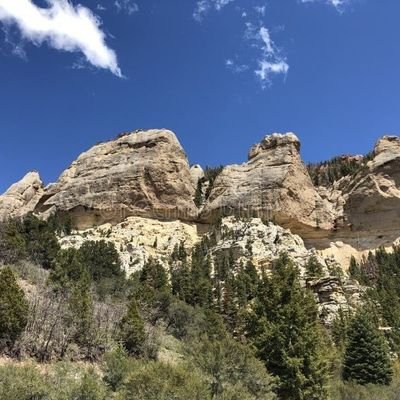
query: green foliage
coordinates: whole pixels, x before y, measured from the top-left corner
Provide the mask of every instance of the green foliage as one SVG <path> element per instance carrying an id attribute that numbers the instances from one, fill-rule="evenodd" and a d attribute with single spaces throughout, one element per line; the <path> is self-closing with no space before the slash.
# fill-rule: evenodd
<path id="1" fill-rule="evenodd" d="M 113 243 L 108 243 L 104 241 L 87 241 L 78 249 L 71 248 L 60 250 L 55 261 L 53 270 L 50 275 L 50 282 L 55 286 L 59 288 L 66 288 L 81 278 L 83 271 L 87 271 L 96 289 L 97 294 L 102 298 L 110 294 L 116 296 L 121 295 L 125 284 L 125 274 L 121 267 L 121 261 Z"/>
<path id="2" fill-rule="evenodd" d="M 64 235 L 70 235 L 72 232 L 72 220 L 71 216 L 67 213 L 55 213 L 50 216 L 47 221 L 50 227 L 56 234 L 61 236 Z"/>
<path id="3" fill-rule="evenodd" d="M 348 332 L 350 319 L 350 315 L 342 310 L 340 307 L 338 314 L 333 322 L 332 329 L 332 337 L 337 348 L 343 353 L 348 337 Z"/>
<path id="4" fill-rule="evenodd" d="M 389 253 L 383 248 L 376 250 L 375 254 L 369 253 L 368 257 L 361 262 L 360 267 L 360 281 L 372 287 L 367 293 L 367 297 L 374 306 L 381 320 L 381 325 L 392 328 L 388 335 L 392 350 L 396 351 L 400 351 L 400 247 L 394 246 L 393 252 Z"/>
<path id="5" fill-rule="evenodd" d="M 47 269 L 52 268 L 56 257 L 60 247 L 53 226 L 48 222 L 39 219 L 32 214 L 28 214 L 23 220 L 13 219 L 2 223 L 0 227 L 0 260 L 6 263 L 13 263 L 23 259 L 27 258 Z"/>
<path id="6" fill-rule="evenodd" d="M 345 176 L 354 175 L 361 170 L 371 157 L 371 155 L 369 154 L 361 159 L 349 156 L 341 156 L 332 158 L 331 160 L 307 165 L 307 168 L 314 185 L 319 186 L 328 186 L 332 184 L 336 181 Z"/>
<path id="7" fill-rule="evenodd" d="M 361 271 L 360 267 L 357 262 L 353 255 L 350 260 L 349 270 L 349 274 L 351 278 L 356 280 L 359 281 L 361 280 Z"/>
<path id="8" fill-rule="evenodd" d="M 346 381 L 353 381 L 358 384 L 365 385 L 370 383 L 375 384 L 388 385 L 391 381 L 393 372 L 387 344 L 384 338 L 372 321 L 370 315 L 364 312 L 359 312 L 350 324 L 348 335 L 348 343 L 346 347 L 343 365 L 343 379 Z"/>
<path id="9" fill-rule="evenodd" d="M 299 271 L 284 253 L 274 265 L 271 277 L 264 275 L 263 279 L 253 312 L 249 319 L 248 327 L 249 337 L 256 347 L 258 356 L 264 361 L 268 371 L 280 379 L 278 390 L 279 397 L 284 400 L 288 399 L 293 400 L 326 399 L 326 364 L 322 354 L 322 342 L 315 301 L 312 295 L 302 288 L 299 281 Z"/>
<path id="10" fill-rule="evenodd" d="M 10 365 L 5 366 L 0 366 L 0 399 L 15 400 L 45 400 L 49 399 L 49 390 L 48 385 L 45 381 L 44 377 L 40 373 L 38 369 L 32 366 L 21 366 L 21 367 Z"/>
<path id="11" fill-rule="evenodd" d="M 144 323 L 139 313 L 136 301 L 133 298 L 128 305 L 128 309 L 126 315 L 122 319 L 120 325 L 120 331 L 121 341 L 124 347 L 130 355 L 137 356 L 141 354 L 143 345 L 145 340 L 145 336 Z"/>
<path id="12" fill-rule="evenodd" d="M 306 272 L 306 276 L 311 279 L 319 278 L 323 276 L 323 267 L 316 257 L 315 256 L 311 256 L 305 265 Z"/>
<path id="13" fill-rule="evenodd" d="M 210 391 L 213 399 L 232 398 L 227 396 L 227 393 L 234 393 L 237 388 L 240 392 L 243 399 L 265 400 L 276 399 L 273 392 L 274 386 L 274 380 L 267 372 L 262 362 L 256 359 L 254 355 L 249 348 L 237 342 L 231 338 L 227 338 L 220 340 L 203 338 L 199 341 L 198 339 L 188 343 L 187 350 L 193 362 L 208 378 Z"/>
<path id="14" fill-rule="evenodd" d="M 130 369 L 130 360 L 123 346 L 118 345 L 115 349 L 109 352 L 104 355 L 103 366 L 103 374 L 104 372 L 103 380 L 111 390 L 115 392 L 121 387 L 123 382 L 128 374 Z"/>
<path id="15" fill-rule="evenodd" d="M 93 369 L 87 369 L 85 370 L 70 364 L 58 364 L 47 367 L 50 371 L 44 372 L 33 364 L 21 365 L 8 364 L 0 367 L 0 399 L 15 400 L 104 400 L 109 399 L 106 387 Z"/>
<path id="16" fill-rule="evenodd" d="M 27 323 L 29 307 L 23 291 L 18 284 L 15 275 L 9 267 L 7 267 L 0 270 L 0 347 L 12 347 L 23 331 Z"/>
<path id="17" fill-rule="evenodd" d="M 79 279 L 73 284 L 69 301 L 69 306 L 73 324 L 74 326 L 74 342 L 87 350 L 87 356 L 90 356 L 90 349 L 93 345 L 94 327 L 94 321 L 93 317 L 94 311 L 93 300 L 91 290 L 91 279 L 88 270 L 83 270 Z"/>
<path id="18" fill-rule="evenodd" d="M 81 262 L 89 271 L 92 278 L 96 283 L 106 278 L 117 278 L 123 276 L 124 274 L 121 268 L 121 262 L 117 251 L 114 244 L 112 243 L 101 240 L 102 241 L 85 241 L 79 250 L 79 257 Z"/>
<path id="19" fill-rule="evenodd" d="M 163 266 L 159 262 L 152 258 L 150 258 L 143 268 L 140 274 L 140 281 L 143 286 L 145 286 L 151 290 L 158 291 L 162 291 L 168 289 L 168 279 L 167 274 Z"/>
<path id="20" fill-rule="evenodd" d="M 138 362 L 133 367 L 131 372 L 127 378 L 119 394 L 118 400 L 171 400 L 204 400 L 211 399 L 207 389 L 207 385 L 203 378 L 193 367 L 182 364 L 178 365 L 169 365 L 158 362 Z"/>

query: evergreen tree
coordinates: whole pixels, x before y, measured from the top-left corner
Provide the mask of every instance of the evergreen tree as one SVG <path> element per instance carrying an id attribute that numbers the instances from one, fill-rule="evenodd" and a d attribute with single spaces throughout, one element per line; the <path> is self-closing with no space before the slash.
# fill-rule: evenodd
<path id="1" fill-rule="evenodd" d="M 122 319 L 120 323 L 120 329 L 121 341 L 123 345 L 126 350 L 130 355 L 137 356 L 141 354 L 143 344 L 145 340 L 145 334 L 144 323 L 140 315 L 136 302 L 133 298 L 129 303 L 126 315 Z"/>
<path id="2" fill-rule="evenodd" d="M 212 307 L 213 299 L 213 284 L 211 276 L 211 258 L 207 255 L 208 251 L 208 247 L 207 244 L 202 242 L 200 245 L 196 245 L 192 253 L 191 272 L 190 270 L 191 275 L 192 291 L 189 304 L 194 306 L 196 305 L 207 308 Z"/>
<path id="3" fill-rule="evenodd" d="M 249 260 L 245 265 L 241 264 L 239 268 L 238 272 L 235 278 L 235 287 L 239 306 L 244 307 L 256 296 L 258 288 L 259 282 L 259 275 L 254 264 Z"/>
<path id="4" fill-rule="evenodd" d="M 360 312 L 351 323 L 348 334 L 348 341 L 345 352 L 343 367 L 343 379 L 347 381 L 353 381 L 359 384 L 363 385 L 370 384 L 389 385 L 391 381 L 393 372 L 388 347 L 383 336 L 372 321 L 370 315 L 365 312 Z"/>
<path id="5" fill-rule="evenodd" d="M 319 278 L 322 277 L 323 273 L 323 267 L 316 257 L 315 256 L 311 256 L 308 260 L 305 266 L 306 272 L 306 276 L 311 279 Z"/>
<path id="6" fill-rule="evenodd" d="M 349 268 L 349 273 L 351 278 L 356 280 L 359 281 L 360 281 L 361 277 L 361 272 L 360 267 L 357 262 L 353 255 L 351 256 Z"/>
<path id="7" fill-rule="evenodd" d="M 89 271 L 93 281 L 97 282 L 104 278 L 117 278 L 123 276 L 124 274 L 121 267 L 121 262 L 117 251 L 114 244 L 103 240 L 99 241 L 87 241 L 79 248 L 79 257 L 81 262 Z"/>
<path id="8" fill-rule="evenodd" d="M 15 275 L 8 266 L 0 271 L 0 347 L 7 347 L 12 346 L 22 333 L 27 323 L 29 307 L 23 291 L 18 284 Z"/>
<path id="9" fill-rule="evenodd" d="M 190 270 L 188 264 L 185 262 L 183 262 L 171 268 L 171 284 L 172 294 L 177 297 L 181 300 L 190 303 L 192 294 L 192 286 Z"/>
<path id="10" fill-rule="evenodd" d="M 90 350 L 93 344 L 94 326 L 94 310 L 93 299 L 91 290 L 92 284 L 91 278 L 89 273 L 86 269 L 82 269 L 80 278 L 72 286 L 69 302 L 69 306 L 72 317 L 72 321 L 74 326 L 74 341 L 79 345 L 87 349 L 87 356 L 89 356 Z"/>
<path id="11" fill-rule="evenodd" d="M 278 261 L 273 265 L 272 277 L 264 273 L 252 315 L 249 319 L 248 329 L 249 335 L 257 350 L 258 355 L 264 362 L 268 370 L 280 379 L 278 394 L 282 400 L 297 400 L 326 399 L 326 363 L 322 356 L 322 338 L 318 320 L 316 303 L 312 295 L 300 286 L 298 270 L 286 255 L 282 255 Z"/>

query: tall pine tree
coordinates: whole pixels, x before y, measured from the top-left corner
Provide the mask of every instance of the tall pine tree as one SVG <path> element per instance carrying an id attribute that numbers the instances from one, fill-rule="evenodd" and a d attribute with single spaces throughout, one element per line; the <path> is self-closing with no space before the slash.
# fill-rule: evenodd
<path id="1" fill-rule="evenodd" d="M 372 384 L 386 385 L 390 384 L 393 372 L 388 347 L 383 336 L 373 322 L 369 314 L 365 312 L 360 312 L 353 320 L 350 326 L 348 334 L 348 341 L 345 352 L 343 367 L 343 379 L 347 381 L 353 381 L 361 385 Z"/>
<path id="2" fill-rule="evenodd" d="M 257 350 L 259 358 L 263 360 L 269 372 L 278 377 L 280 381 L 278 389 L 279 398 L 283 400 L 299 400 L 326 399 L 326 363 L 322 355 L 322 340 L 317 313 L 316 303 L 312 295 L 301 286 L 299 279 L 299 271 L 286 255 L 282 255 L 278 261 L 273 265 L 272 275 L 264 274 L 263 278 L 255 304 L 253 313 L 249 319 L 249 335 Z"/>

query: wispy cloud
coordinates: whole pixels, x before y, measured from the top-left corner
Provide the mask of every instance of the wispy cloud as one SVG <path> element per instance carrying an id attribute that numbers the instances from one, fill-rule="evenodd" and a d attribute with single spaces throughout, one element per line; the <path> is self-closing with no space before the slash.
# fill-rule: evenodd
<path id="1" fill-rule="evenodd" d="M 338 11 L 342 12 L 344 8 L 350 1 L 351 0 L 301 0 L 301 3 L 314 3 L 318 2 L 321 3 L 325 3 L 329 5 L 334 6 Z"/>
<path id="2" fill-rule="evenodd" d="M 241 64 L 239 63 L 235 60 L 231 59 L 227 59 L 225 62 L 225 66 L 233 72 L 236 73 L 241 73 L 248 70 L 249 68 L 249 66 L 245 64 Z"/>
<path id="3" fill-rule="evenodd" d="M 271 37 L 269 29 L 262 25 L 255 25 L 249 22 L 246 24 L 245 39 L 251 41 L 254 48 L 258 49 L 259 53 L 257 60 L 257 66 L 254 72 L 257 77 L 260 81 L 263 88 L 265 88 L 270 85 L 272 75 L 282 74 L 282 75 L 286 76 L 289 70 L 289 65 L 286 58 L 275 44 Z"/>
<path id="4" fill-rule="evenodd" d="M 139 7 L 137 3 L 132 0 L 115 0 L 114 3 L 115 7 L 116 7 L 118 12 L 124 12 L 128 14 L 129 15 L 131 15 L 139 11 Z"/>
<path id="5" fill-rule="evenodd" d="M 196 7 L 193 13 L 193 18 L 199 22 L 201 22 L 206 15 L 211 11 L 214 10 L 219 11 L 223 9 L 224 7 L 236 0 L 198 0 L 196 4 Z"/>
<path id="6" fill-rule="evenodd" d="M 98 17 L 87 8 L 81 5 L 74 6 L 67 0 L 46 0 L 48 7 L 42 8 L 34 4 L 32 0 L 0 0 L 0 20 L 5 26 L 16 25 L 21 33 L 22 38 L 39 46 L 45 43 L 58 50 L 70 52 L 81 52 L 89 63 L 98 68 L 107 69 L 117 76 L 122 77 L 115 52 L 105 44 L 105 34 L 101 29 L 101 23 Z"/>

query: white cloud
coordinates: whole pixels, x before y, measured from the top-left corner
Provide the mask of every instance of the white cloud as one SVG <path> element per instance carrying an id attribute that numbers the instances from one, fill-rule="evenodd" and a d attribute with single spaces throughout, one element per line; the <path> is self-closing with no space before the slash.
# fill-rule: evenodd
<path id="1" fill-rule="evenodd" d="M 122 77 L 115 52 L 106 45 L 104 32 L 100 29 L 101 21 L 87 8 L 80 5 L 74 6 L 67 0 L 46 0 L 48 7 L 42 8 L 36 5 L 30 0 L 0 0 L 0 19 L 6 26 L 14 24 L 18 27 L 23 39 L 30 41 L 38 46 L 46 43 L 55 49 L 70 52 L 81 52 L 89 63 L 96 67 L 109 70 L 118 77 Z"/>
<path id="2" fill-rule="evenodd" d="M 193 13 L 193 18 L 199 22 L 201 22 L 206 15 L 211 11 L 214 10 L 218 11 L 222 10 L 226 5 L 236 0 L 198 0 L 196 6 L 196 7 Z"/>
<path id="3" fill-rule="evenodd" d="M 254 10 L 259 14 L 262 16 L 265 16 L 266 11 L 266 7 L 265 5 L 263 6 L 258 6 L 254 7 Z"/>
<path id="4" fill-rule="evenodd" d="M 343 11 L 343 7 L 351 1 L 349 0 L 301 0 L 302 3 L 308 3 L 323 2 L 329 5 L 333 6 L 339 11 Z"/>
<path id="5" fill-rule="evenodd" d="M 233 72 L 236 73 L 240 73 L 244 72 L 249 69 L 249 66 L 244 64 L 239 64 L 235 61 L 232 59 L 227 59 L 225 62 L 225 66 Z"/>
<path id="6" fill-rule="evenodd" d="M 131 15 L 139 11 L 139 7 L 138 4 L 131 0 L 115 0 L 114 4 L 118 11 L 119 12 L 124 12 L 128 14 L 129 15 Z"/>
<path id="7" fill-rule="evenodd" d="M 245 39 L 252 41 L 253 46 L 261 52 L 257 58 L 257 69 L 253 70 L 255 74 L 260 81 L 263 88 L 266 88 L 271 82 L 271 76 L 274 75 L 282 74 L 286 76 L 289 70 L 289 65 L 287 61 L 275 44 L 271 37 L 270 31 L 264 25 L 256 26 L 249 22 L 246 24 Z"/>

